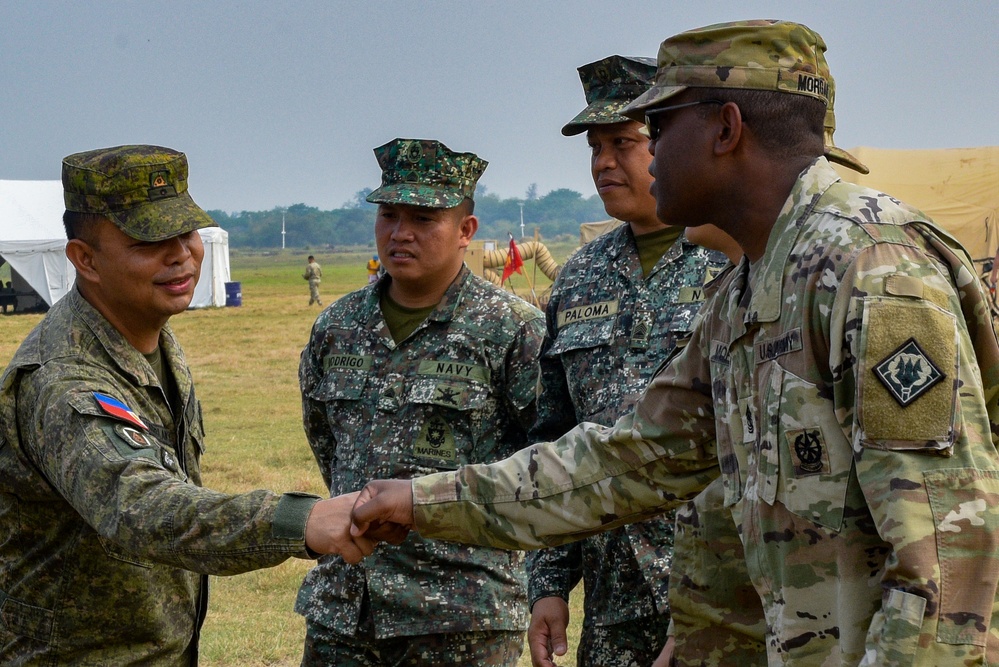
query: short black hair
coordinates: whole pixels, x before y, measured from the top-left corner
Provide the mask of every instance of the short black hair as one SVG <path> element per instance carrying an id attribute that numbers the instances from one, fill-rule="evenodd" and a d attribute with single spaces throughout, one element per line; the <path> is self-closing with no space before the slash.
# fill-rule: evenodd
<path id="1" fill-rule="evenodd" d="M 63 222 L 68 240 L 80 239 L 91 245 L 96 246 L 96 236 L 93 232 L 94 227 L 100 222 L 108 219 L 104 216 L 96 213 L 88 213 L 66 210 L 63 215 Z"/>
<path id="2" fill-rule="evenodd" d="M 474 200 L 468 197 L 465 197 L 462 202 L 461 202 L 453 208 L 460 209 L 462 216 L 474 215 L 474 210 L 475 204 Z"/>
<path id="3" fill-rule="evenodd" d="M 760 142 L 774 157 L 783 158 L 805 155 L 817 157 L 824 152 L 824 125 L 826 105 L 822 100 L 809 96 L 775 91 L 728 88 L 692 88 L 696 100 L 716 99 L 737 104 L 746 124 Z M 704 105 L 699 112 L 706 115 L 712 113 L 712 105 Z"/>

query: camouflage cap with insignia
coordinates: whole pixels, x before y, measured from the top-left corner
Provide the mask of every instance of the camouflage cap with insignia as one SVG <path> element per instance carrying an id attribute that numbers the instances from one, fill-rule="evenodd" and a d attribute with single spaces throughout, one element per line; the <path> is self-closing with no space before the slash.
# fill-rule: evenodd
<path id="1" fill-rule="evenodd" d="M 850 153 L 836 146 L 833 140 L 836 124 L 834 108 L 835 96 L 835 84 L 834 79 L 830 74 L 829 79 L 829 101 L 824 121 L 824 153 L 827 159 L 845 166 L 862 174 L 868 174 L 870 170 L 867 166 Z"/>
<path id="2" fill-rule="evenodd" d="M 155 242 L 174 237 L 201 228 L 217 226 L 214 220 L 194 202 L 188 192 L 188 163 L 185 154 L 168 148 L 148 145 L 125 145 L 72 154 L 63 160 L 62 173 L 65 207 L 69 211 L 104 215 L 127 235 L 140 241 Z"/>
<path id="3" fill-rule="evenodd" d="M 404 139 L 397 138 L 373 150 L 382 172 L 381 186 L 367 196 L 366 201 L 373 203 L 402 204 L 444 209 L 456 207 L 466 198 L 473 199 L 477 182 L 488 163 L 472 153 L 456 153 L 437 140 Z"/>
<path id="4" fill-rule="evenodd" d="M 662 41 L 658 55 L 655 82 L 653 86 L 623 110 L 623 115 L 641 121 L 645 112 L 690 87 L 753 89 L 775 91 L 810 96 L 829 103 L 828 68 L 824 56 L 826 46 L 820 35 L 803 25 L 791 22 L 770 20 L 752 20 L 711 25 L 681 33 Z"/>
<path id="5" fill-rule="evenodd" d="M 601 60 L 578 67 L 579 76 L 583 86 L 587 107 L 562 128 L 561 133 L 566 136 L 574 136 L 586 131 L 591 125 L 627 122 L 628 118 L 623 117 L 619 113 L 625 106 L 647 90 L 653 83 L 656 71 L 656 60 L 651 58 L 612 55 Z"/>

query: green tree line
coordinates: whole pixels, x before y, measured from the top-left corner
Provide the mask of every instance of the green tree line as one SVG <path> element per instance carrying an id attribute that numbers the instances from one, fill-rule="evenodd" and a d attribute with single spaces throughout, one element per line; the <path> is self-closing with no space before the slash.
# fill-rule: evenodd
<path id="1" fill-rule="evenodd" d="M 374 246 L 373 226 L 376 206 L 364 201 L 371 189 L 358 191 L 352 200 L 339 209 L 323 210 L 303 204 L 275 208 L 268 211 L 245 211 L 230 213 L 219 210 L 208 211 L 218 224 L 229 233 L 229 246 L 237 248 L 273 248 L 282 246 L 282 217 L 285 230 L 284 246 L 288 248 L 335 248 L 339 246 Z M 587 198 L 570 189 L 557 189 L 538 197 L 536 185 L 532 184 L 524 198 L 501 198 L 480 185 L 477 190 L 475 211 L 480 225 L 476 238 L 502 240 L 508 238 L 508 233 L 519 239 L 522 205 L 525 235 L 532 236 L 536 226 L 543 238 L 552 241 L 578 238 L 580 224 L 608 218 L 599 197 L 595 194 Z"/>

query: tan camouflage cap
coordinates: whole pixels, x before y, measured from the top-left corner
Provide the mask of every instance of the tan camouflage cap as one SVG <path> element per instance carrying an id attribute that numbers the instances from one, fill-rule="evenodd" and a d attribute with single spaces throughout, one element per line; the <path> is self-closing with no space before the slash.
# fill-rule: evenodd
<path id="1" fill-rule="evenodd" d="M 829 76 L 829 101 L 824 122 L 824 153 L 827 159 L 840 164 L 863 174 L 869 174 L 869 168 L 850 153 L 836 146 L 833 140 L 836 124 L 834 108 L 835 96 L 835 84 L 833 76 Z"/>
<path id="2" fill-rule="evenodd" d="M 452 208 L 458 205 L 466 198 L 473 199 L 477 182 L 488 163 L 472 153 L 455 153 L 437 140 L 405 139 L 397 138 L 373 150 L 383 172 L 381 186 L 365 197 L 368 202 L 402 204 L 435 208 Z"/>
<path id="3" fill-rule="evenodd" d="M 587 107 L 562 128 L 561 133 L 566 136 L 574 136 L 586 131 L 591 125 L 627 122 L 628 118 L 622 116 L 618 113 L 629 103 L 650 88 L 654 81 L 656 70 L 656 61 L 651 58 L 612 55 L 601 60 L 578 67 L 579 76 L 583 86 Z"/>
<path id="4" fill-rule="evenodd" d="M 62 173 L 65 207 L 70 211 L 104 215 L 130 237 L 143 241 L 156 242 L 206 227 L 217 226 L 214 220 L 192 200 L 188 192 L 188 163 L 185 154 L 168 148 L 148 145 L 126 145 L 72 154 L 63 160 Z"/>
<path id="5" fill-rule="evenodd" d="M 828 68 L 824 56 L 826 46 L 821 36 L 801 24 L 771 20 L 750 20 L 712 25 L 684 32 L 666 39 L 660 46 L 655 84 L 623 110 L 623 115 L 642 121 L 645 111 L 690 87 L 729 88 L 768 90 L 811 96 L 828 103 Z"/>

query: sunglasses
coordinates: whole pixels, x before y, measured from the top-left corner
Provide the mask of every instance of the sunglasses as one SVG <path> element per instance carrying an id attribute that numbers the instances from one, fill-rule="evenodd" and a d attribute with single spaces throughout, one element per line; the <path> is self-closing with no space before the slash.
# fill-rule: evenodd
<path id="1" fill-rule="evenodd" d="M 645 129 L 651 141 L 655 142 L 658 138 L 660 131 L 658 123 L 653 121 L 653 117 L 667 112 L 703 104 L 715 104 L 724 105 L 726 102 L 715 99 L 706 99 L 691 102 L 651 109 L 645 113 Z"/>

